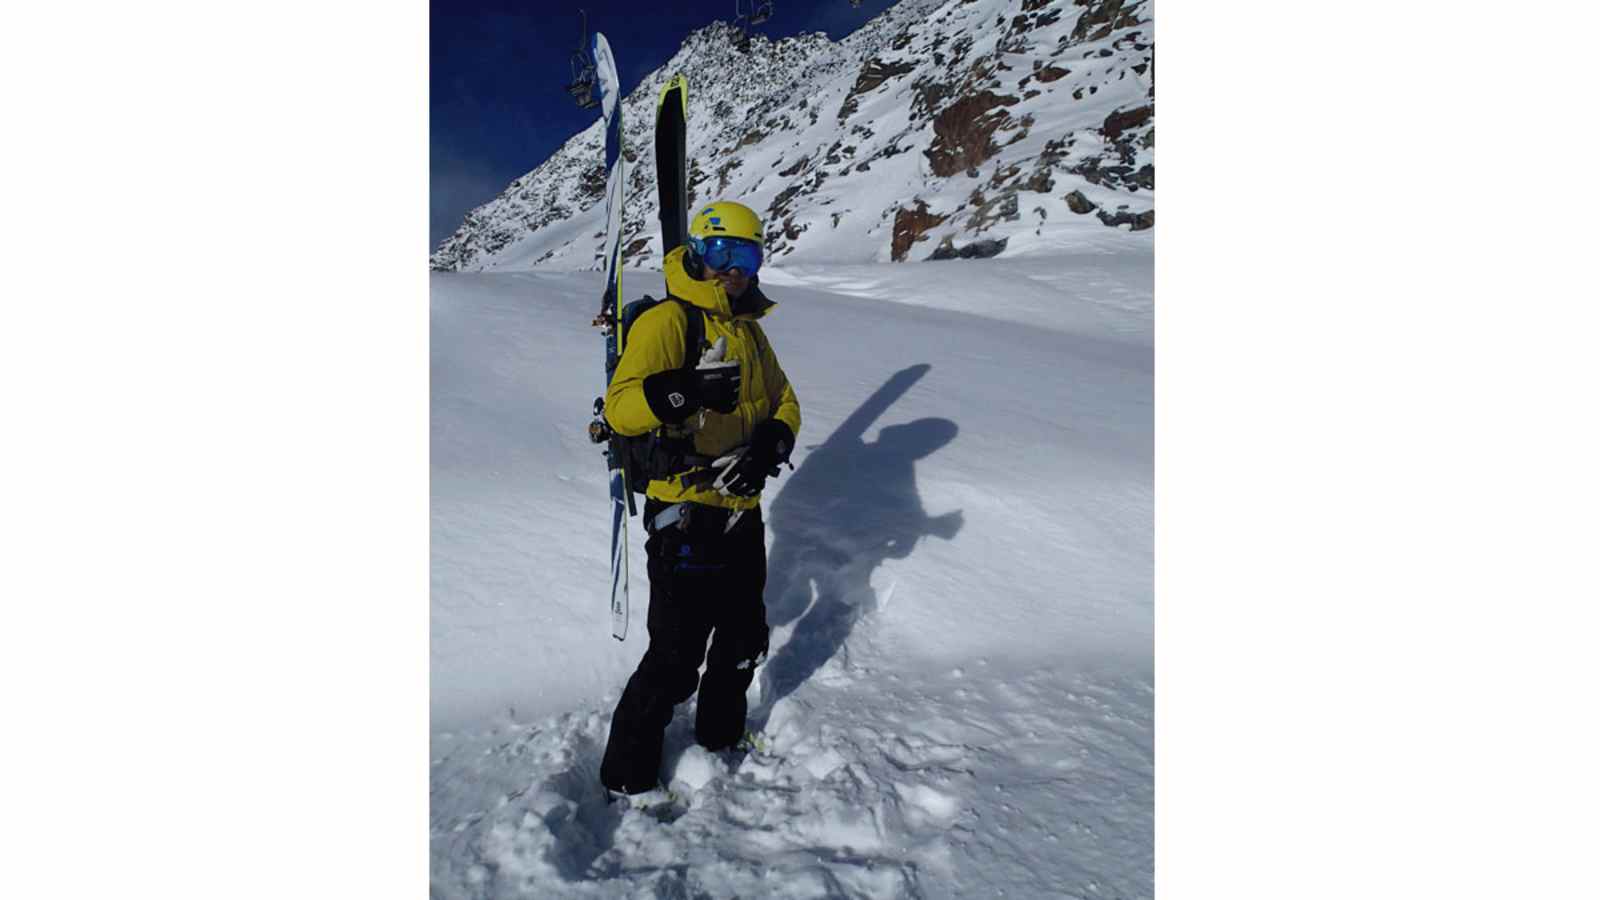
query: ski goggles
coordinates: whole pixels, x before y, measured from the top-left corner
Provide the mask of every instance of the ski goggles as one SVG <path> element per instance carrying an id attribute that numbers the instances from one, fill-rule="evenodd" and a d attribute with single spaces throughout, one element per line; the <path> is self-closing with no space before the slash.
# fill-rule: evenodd
<path id="1" fill-rule="evenodd" d="M 722 272 L 738 267 L 746 277 L 755 276 L 762 262 L 763 252 L 760 245 L 747 239 L 721 236 L 712 236 L 704 238 L 690 236 L 689 241 L 690 246 L 709 268 Z"/>

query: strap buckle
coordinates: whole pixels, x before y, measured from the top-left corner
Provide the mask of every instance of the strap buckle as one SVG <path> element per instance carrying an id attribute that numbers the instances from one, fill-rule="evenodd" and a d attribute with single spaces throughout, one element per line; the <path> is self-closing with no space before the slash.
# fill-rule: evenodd
<path id="1" fill-rule="evenodd" d="M 680 530 L 687 530 L 691 515 L 691 504 L 684 502 L 680 502 L 667 507 L 655 516 L 651 521 L 651 533 L 659 532 L 669 527 L 677 526 Z"/>

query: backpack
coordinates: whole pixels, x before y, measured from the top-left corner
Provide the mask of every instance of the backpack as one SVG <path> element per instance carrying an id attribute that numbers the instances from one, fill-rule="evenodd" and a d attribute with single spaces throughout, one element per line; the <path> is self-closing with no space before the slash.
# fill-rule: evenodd
<path id="1" fill-rule="evenodd" d="M 630 493 L 644 494 L 651 480 L 664 479 L 692 468 L 708 465 L 713 459 L 694 453 L 693 435 L 679 428 L 665 426 L 638 436 L 625 436 L 610 430 L 608 451 L 613 459 L 623 460 Z M 640 315 L 663 302 L 675 302 L 685 311 L 686 335 L 682 369 L 692 369 L 698 364 L 705 341 L 704 311 L 690 303 L 674 297 L 657 299 L 647 294 L 622 308 L 618 328 L 622 347 L 626 347 L 629 330 Z"/>

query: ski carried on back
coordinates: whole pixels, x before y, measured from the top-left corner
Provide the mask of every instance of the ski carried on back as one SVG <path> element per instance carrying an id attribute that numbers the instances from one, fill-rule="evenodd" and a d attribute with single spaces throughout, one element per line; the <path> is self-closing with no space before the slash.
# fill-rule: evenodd
<path id="1" fill-rule="evenodd" d="M 621 332 L 617 326 L 622 274 L 620 255 L 624 194 L 624 158 L 623 154 L 620 86 L 614 58 L 604 34 L 596 32 L 589 46 L 593 82 L 599 89 L 605 138 L 604 143 L 605 164 L 607 172 L 605 261 L 606 281 L 600 312 L 593 323 L 602 328 L 605 341 L 605 375 L 608 388 L 622 351 Z M 607 451 L 611 510 L 611 573 L 610 612 L 613 636 L 620 641 L 626 638 L 629 621 L 628 574 L 626 523 L 631 504 L 623 456 Z M 609 430 L 604 422 L 602 397 L 595 404 L 595 421 L 590 425 L 591 437 L 600 443 Z"/>
<path id="2" fill-rule="evenodd" d="M 684 243 L 687 237 L 686 157 L 687 80 L 680 72 L 671 78 L 659 96 L 655 135 L 655 150 L 663 257 Z"/>
<path id="3" fill-rule="evenodd" d="M 600 313 L 594 323 L 602 327 L 606 343 L 606 383 L 608 388 L 625 346 L 628 322 L 655 301 L 645 299 L 620 310 L 621 286 L 620 241 L 622 228 L 623 184 L 622 126 L 615 64 L 603 35 L 596 33 L 591 49 L 606 129 L 607 201 L 606 259 L 607 279 Z M 685 148 L 687 81 L 680 73 L 670 80 L 658 99 L 655 145 L 663 254 L 683 244 L 687 234 L 686 169 Z M 627 544 L 627 517 L 638 514 L 632 493 L 643 480 L 629 471 L 628 441 L 611 431 L 604 415 L 604 397 L 596 399 L 589 436 L 597 443 L 606 443 L 612 516 L 610 605 L 613 637 L 625 640 L 629 619 Z"/>

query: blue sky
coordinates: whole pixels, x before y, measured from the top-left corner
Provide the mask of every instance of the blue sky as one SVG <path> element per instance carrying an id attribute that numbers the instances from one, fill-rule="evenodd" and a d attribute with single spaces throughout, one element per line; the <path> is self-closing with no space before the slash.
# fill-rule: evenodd
<path id="1" fill-rule="evenodd" d="M 569 58 L 580 42 L 580 7 L 588 12 L 589 29 L 604 32 L 617 58 L 624 94 L 673 55 L 688 32 L 717 20 L 732 21 L 736 0 L 673 3 L 582 0 L 571 5 L 487 0 L 430 0 L 430 246 L 435 246 L 457 227 L 467 211 L 495 197 L 510 181 L 538 165 L 570 137 L 594 121 L 596 111 L 579 109 L 563 88 L 571 79 Z M 823 31 L 838 40 L 893 4 L 890 0 L 865 0 L 857 10 L 846 0 L 773 0 L 774 16 L 758 30 L 775 39 L 809 31 Z"/>

